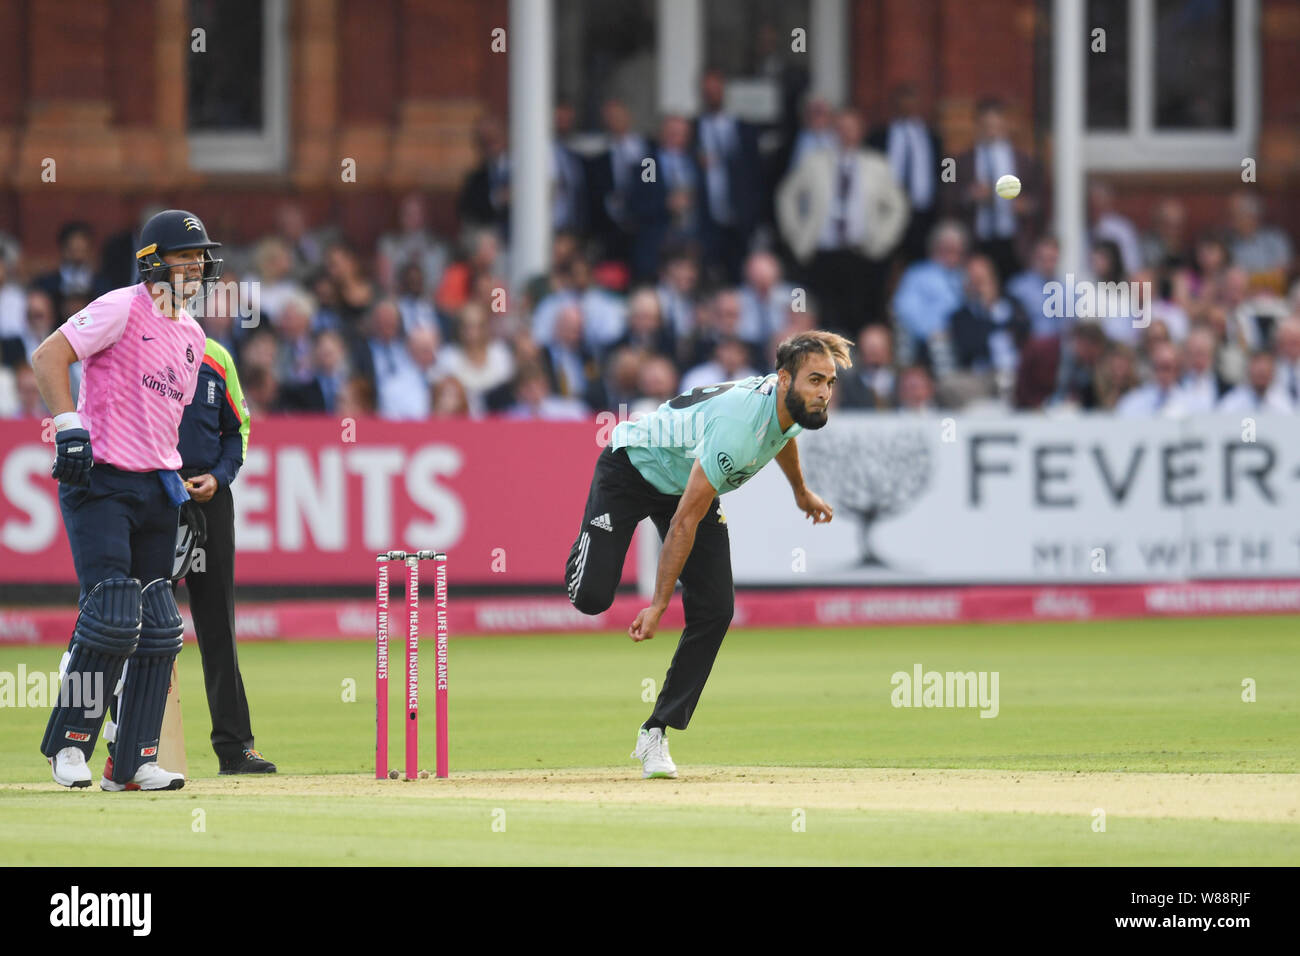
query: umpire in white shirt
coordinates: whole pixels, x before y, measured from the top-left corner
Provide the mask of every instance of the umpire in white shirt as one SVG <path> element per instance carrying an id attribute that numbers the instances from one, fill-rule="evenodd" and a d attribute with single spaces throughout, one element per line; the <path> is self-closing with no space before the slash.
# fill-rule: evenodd
<path id="1" fill-rule="evenodd" d="M 862 122 L 856 110 L 844 109 L 836 117 L 837 148 L 811 152 L 782 183 L 777 193 L 777 216 L 780 230 L 796 259 L 806 270 L 808 282 L 820 302 L 823 327 L 847 334 L 855 332 L 865 323 L 885 321 L 883 296 L 887 258 L 900 241 L 910 217 L 907 200 L 886 159 L 880 152 L 861 148 Z"/>

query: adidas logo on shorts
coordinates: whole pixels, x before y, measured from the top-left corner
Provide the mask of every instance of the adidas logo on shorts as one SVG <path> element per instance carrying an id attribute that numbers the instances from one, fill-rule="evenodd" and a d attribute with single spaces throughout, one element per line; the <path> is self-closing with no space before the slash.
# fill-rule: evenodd
<path id="1" fill-rule="evenodd" d="M 612 526 L 609 514 L 605 513 L 593 519 L 589 525 L 608 532 L 612 532 Z"/>

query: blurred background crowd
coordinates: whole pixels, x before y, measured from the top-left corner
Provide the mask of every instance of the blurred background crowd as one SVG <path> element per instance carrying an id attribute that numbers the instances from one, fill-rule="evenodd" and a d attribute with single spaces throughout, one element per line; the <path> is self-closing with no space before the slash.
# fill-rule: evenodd
<path id="1" fill-rule="evenodd" d="M 842 374 L 835 400 L 842 408 L 912 411 L 1101 410 L 1128 416 L 1300 408 L 1300 289 L 1290 237 L 1276 227 L 1249 185 L 1227 198 L 1214 229 L 1191 231 L 1184 204 L 1172 193 L 1145 223 L 1126 218 L 1104 178 L 1088 182 L 1088 274 L 1060 276 L 1043 171 L 1034 158 L 1013 148 L 1007 109 L 995 98 L 975 105 L 975 143 L 950 159 L 910 85 L 893 90 L 890 117 L 870 128 L 858 112 L 808 97 L 771 128 L 760 128 L 725 111 L 723 72 L 709 69 L 702 77 L 699 115 L 637 116 L 618 98 L 603 102 L 600 131 L 575 130 L 575 108 L 557 104 L 550 164 L 553 217 L 551 268 L 514 289 L 507 283 L 511 168 L 503 122 L 484 117 L 475 129 L 480 162 L 464 179 L 457 198 L 458 232 L 440 236 L 428 226 L 426 196 L 413 192 L 400 201 L 392 228 L 371 246 L 358 246 L 332 222 L 312 222 L 292 199 L 279 205 L 275 231 L 250 243 L 224 245 L 225 274 L 200 311 L 207 334 L 232 350 L 253 416 L 311 412 L 404 420 L 491 415 L 579 419 L 604 411 L 642 412 L 695 387 L 772 370 L 776 342 L 805 328 L 832 328 L 855 340 L 854 367 Z M 46 416 L 28 361 L 42 338 L 104 291 L 133 283 L 137 231 L 99 237 L 83 222 L 58 223 L 59 266 L 40 275 L 26 268 L 19 237 L 0 237 L 0 417 Z M 1004 172 L 1018 175 L 1025 189 L 1014 201 L 997 198 L 991 186 Z M 1100 295 L 1078 295 L 1085 283 L 1113 283 Z"/>

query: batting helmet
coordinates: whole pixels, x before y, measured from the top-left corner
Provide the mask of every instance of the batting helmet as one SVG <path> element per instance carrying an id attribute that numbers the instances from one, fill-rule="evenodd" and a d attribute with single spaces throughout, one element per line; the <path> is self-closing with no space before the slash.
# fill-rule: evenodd
<path id="1" fill-rule="evenodd" d="M 182 250 L 204 249 L 203 280 L 205 287 L 221 276 L 224 260 L 214 258 L 210 250 L 222 245 L 210 239 L 201 220 L 185 210 L 169 209 L 155 215 L 144 226 L 141 233 L 142 246 L 136 254 L 141 279 L 147 283 L 169 281 L 171 267 L 162 260 L 164 254 Z"/>

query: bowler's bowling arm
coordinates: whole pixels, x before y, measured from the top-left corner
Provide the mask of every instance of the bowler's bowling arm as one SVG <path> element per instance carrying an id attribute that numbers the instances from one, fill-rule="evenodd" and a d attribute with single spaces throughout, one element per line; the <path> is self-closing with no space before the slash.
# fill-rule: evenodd
<path id="1" fill-rule="evenodd" d="M 31 362 L 39 392 L 51 414 L 56 416 L 64 413 L 77 411 L 71 392 L 69 367 L 80 359 L 61 331 L 56 329 L 33 352 Z"/>
<path id="2" fill-rule="evenodd" d="M 717 494 L 697 459 L 692 466 L 686 487 L 671 521 L 660 552 L 652 607 L 661 615 L 668 606 L 677 581 L 692 550 L 698 525 L 707 513 Z"/>

